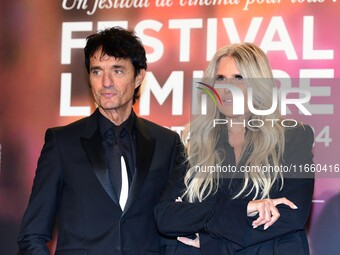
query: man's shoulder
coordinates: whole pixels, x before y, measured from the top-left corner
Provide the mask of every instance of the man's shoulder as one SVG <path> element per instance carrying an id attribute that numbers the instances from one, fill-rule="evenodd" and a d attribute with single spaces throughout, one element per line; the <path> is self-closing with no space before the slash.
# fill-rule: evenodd
<path id="1" fill-rule="evenodd" d="M 56 126 L 48 128 L 47 128 L 45 136 L 47 137 L 55 135 L 61 138 L 72 140 L 87 133 L 93 134 L 93 131 L 87 132 L 84 131 L 95 130 L 96 128 L 96 122 L 92 116 L 91 114 L 90 116 L 84 117 L 64 125 Z"/>
<path id="2" fill-rule="evenodd" d="M 56 131 L 64 131 L 68 130 L 77 129 L 80 127 L 85 126 L 89 119 L 89 115 L 88 117 L 84 117 L 80 119 L 74 121 L 64 125 L 51 127 L 50 129 L 52 129 Z"/>
<path id="3" fill-rule="evenodd" d="M 138 119 L 138 123 L 143 126 L 145 126 L 148 130 L 150 132 L 153 134 L 160 134 L 170 136 L 177 136 L 178 134 L 167 127 L 160 125 L 154 122 L 141 117 L 137 117 Z"/>

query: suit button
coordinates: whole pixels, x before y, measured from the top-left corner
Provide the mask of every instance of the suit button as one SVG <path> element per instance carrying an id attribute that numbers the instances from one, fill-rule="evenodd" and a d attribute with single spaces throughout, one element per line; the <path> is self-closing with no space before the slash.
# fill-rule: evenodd
<path id="1" fill-rule="evenodd" d="M 121 250 L 120 246 L 116 246 L 116 250 L 118 251 L 122 251 Z"/>
<path id="2" fill-rule="evenodd" d="M 125 218 L 124 220 L 123 218 L 121 221 L 122 224 L 125 224 L 126 222 Z"/>

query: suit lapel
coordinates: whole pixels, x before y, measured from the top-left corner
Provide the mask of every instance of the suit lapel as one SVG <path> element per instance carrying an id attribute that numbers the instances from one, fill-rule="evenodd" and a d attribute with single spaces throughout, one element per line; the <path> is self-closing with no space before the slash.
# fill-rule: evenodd
<path id="1" fill-rule="evenodd" d="M 104 153 L 101 141 L 100 132 L 99 134 L 97 122 L 98 109 L 89 117 L 85 131 L 83 137 L 81 137 L 81 142 L 89 160 L 94 172 L 102 186 L 111 199 L 119 206 L 119 203 L 116 195 L 110 182 L 109 172 L 104 159 Z"/>
<path id="2" fill-rule="evenodd" d="M 153 155 L 155 143 L 155 139 L 150 135 L 146 126 L 145 125 L 144 121 L 136 116 L 136 145 L 137 159 L 135 172 L 130 189 L 128 198 L 123 214 L 127 211 L 134 201 L 138 195 L 141 189 L 149 170 Z"/>
<path id="3" fill-rule="evenodd" d="M 104 153 L 98 128 L 98 108 L 89 118 L 83 135 L 81 139 L 82 144 L 92 167 L 94 172 L 103 188 L 116 205 L 120 208 L 119 201 L 114 190 L 113 189 L 109 177 L 109 173 L 104 158 Z M 136 161 L 136 167 L 134 176 L 131 185 L 127 202 L 123 214 L 129 209 L 137 197 L 141 189 L 148 174 L 154 151 L 155 140 L 149 132 L 144 121 L 136 116 L 135 122 L 136 146 L 136 152 L 137 156 Z"/>

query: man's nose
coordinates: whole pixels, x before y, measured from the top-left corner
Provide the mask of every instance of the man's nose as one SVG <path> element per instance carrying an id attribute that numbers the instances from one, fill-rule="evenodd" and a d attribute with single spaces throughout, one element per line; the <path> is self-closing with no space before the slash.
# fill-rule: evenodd
<path id="1" fill-rule="evenodd" d="M 102 80 L 104 88 L 105 87 L 109 87 L 113 86 L 114 83 L 112 74 L 109 72 L 104 72 Z"/>

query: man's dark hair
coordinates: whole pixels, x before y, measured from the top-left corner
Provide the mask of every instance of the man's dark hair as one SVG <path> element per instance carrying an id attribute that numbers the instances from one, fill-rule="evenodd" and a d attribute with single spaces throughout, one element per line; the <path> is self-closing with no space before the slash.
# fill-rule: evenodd
<path id="1" fill-rule="evenodd" d="M 120 27 L 113 27 L 98 32 L 87 37 L 86 45 L 84 49 L 85 59 L 85 64 L 88 74 L 90 71 L 90 59 L 94 54 L 97 50 L 101 50 L 102 55 L 106 55 L 120 59 L 130 60 L 134 68 L 134 78 L 139 74 L 141 69 L 147 69 L 147 63 L 145 50 L 142 44 L 140 39 L 135 34 L 134 30 L 127 30 Z M 133 103 L 138 99 L 139 95 L 139 91 L 140 85 L 135 90 L 134 94 Z"/>

